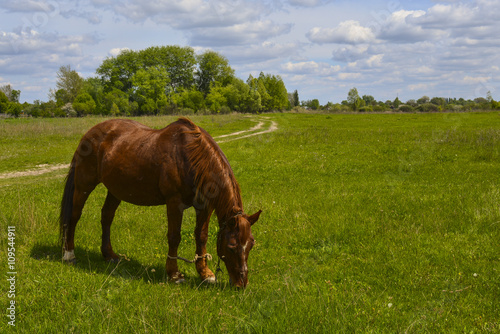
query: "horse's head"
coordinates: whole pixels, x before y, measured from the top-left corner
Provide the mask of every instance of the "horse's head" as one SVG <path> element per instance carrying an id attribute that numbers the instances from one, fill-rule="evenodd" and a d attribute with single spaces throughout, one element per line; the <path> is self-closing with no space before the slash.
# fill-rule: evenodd
<path id="1" fill-rule="evenodd" d="M 261 210 L 253 215 L 249 216 L 239 211 L 222 224 L 221 229 L 219 233 L 217 249 L 219 257 L 224 261 L 230 277 L 231 283 L 237 287 L 245 287 L 248 283 L 248 273 L 247 262 L 249 253 L 255 243 L 251 230 L 251 226 L 258 220 Z"/>

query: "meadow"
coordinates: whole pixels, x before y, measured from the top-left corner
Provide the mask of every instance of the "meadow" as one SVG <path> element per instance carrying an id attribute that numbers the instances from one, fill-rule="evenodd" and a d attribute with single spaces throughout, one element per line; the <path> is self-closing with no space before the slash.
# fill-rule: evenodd
<path id="1" fill-rule="evenodd" d="M 0 304 L 5 315 L 11 299 L 16 301 L 15 331 L 30 333 L 226 333 L 463 333 L 500 332 L 500 113 L 376 114 L 290 114 L 194 116 L 190 118 L 216 137 L 255 126 L 256 121 L 276 122 L 277 131 L 220 143 L 241 186 L 245 212 L 264 211 L 252 229 L 256 244 L 249 256 L 249 284 L 245 290 L 231 289 L 225 267 L 216 285 L 202 284 L 193 264 L 178 263 L 187 280 L 182 286 L 166 281 L 166 207 L 141 207 L 121 203 L 112 226 L 112 244 L 123 259 L 117 264 L 105 263 L 100 254 L 100 212 L 107 191 L 100 185 L 89 198 L 76 231 L 76 266 L 63 265 L 58 237 L 58 216 L 66 168 L 37 175 L 14 177 L 10 173 L 69 163 L 82 134 L 104 118 L 54 119 L 9 119 L 0 121 L 0 255 L 4 277 L 8 277 L 8 226 L 15 226 L 15 298 L 8 297 L 9 281 L 2 279 Z M 179 256 L 194 257 L 194 210 L 189 208 L 184 217 Z M 215 270 L 217 223 L 213 216 L 207 251 L 215 256 L 209 266 Z M 136 120 L 159 129 L 174 121 L 175 117 L 147 117 Z M 14 331 L 6 315 L 1 322 L 1 332 Z"/>

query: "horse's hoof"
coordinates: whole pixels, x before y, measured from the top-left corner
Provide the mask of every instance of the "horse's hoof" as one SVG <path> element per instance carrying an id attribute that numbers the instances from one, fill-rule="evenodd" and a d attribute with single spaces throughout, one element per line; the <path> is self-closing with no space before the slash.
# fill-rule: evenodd
<path id="1" fill-rule="evenodd" d="M 116 263 L 120 262 L 120 258 L 118 257 L 116 258 L 112 257 L 110 258 L 106 258 L 105 261 L 111 263 Z"/>
<path id="2" fill-rule="evenodd" d="M 214 284 L 216 283 L 216 279 L 215 276 L 210 276 L 206 278 L 202 281 L 209 284 Z"/>
<path id="3" fill-rule="evenodd" d="M 74 252 L 74 250 L 69 251 L 65 250 L 64 252 L 63 259 L 62 257 L 63 262 L 68 263 L 66 264 L 72 265 L 76 264 L 76 258 Z"/>

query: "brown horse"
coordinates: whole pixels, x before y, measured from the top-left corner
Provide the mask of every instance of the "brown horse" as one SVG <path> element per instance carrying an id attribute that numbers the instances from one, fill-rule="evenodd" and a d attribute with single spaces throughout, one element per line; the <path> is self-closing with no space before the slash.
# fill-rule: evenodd
<path id="1" fill-rule="evenodd" d="M 249 216 L 243 212 L 240 189 L 226 157 L 211 136 L 204 130 L 185 118 L 180 119 L 161 130 L 154 130 L 132 120 L 108 120 L 93 127 L 82 138 L 72 160 L 65 187 L 61 206 L 60 221 L 61 234 L 64 250 L 63 261 L 75 262 L 74 247 L 75 228 L 87 198 L 99 183 L 103 183 L 108 190 L 101 217 L 102 231 L 101 253 L 107 261 L 117 261 L 120 257 L 113 251 L 110 240 L 110 228 L 115 212 L 121 201 L 144 206 L 167 205 L 169 251 L 166 262 L 166 271 L 170 279 L 178 283 L 184 281 L 184 277 L 179 271 L 177 264 L 177 252 L 181 237 L 181 225 L 184 210 L 192 206 L 196 209 L 196 226 L 195 230 L 196 248 L 195 262 L 197 270 L 203 281 L 215 282 L 215 276 L 208 267 L 206 247 L 210 217 L 214 210 L 218 218 L 219 228 L 217 251 L 220 259 L 224 261 L 232 283 L 238 287 L 245 287 L 248 282 L 247 258 L 254 242 L 250 227 L 258 220 L 261 211 Z"/>

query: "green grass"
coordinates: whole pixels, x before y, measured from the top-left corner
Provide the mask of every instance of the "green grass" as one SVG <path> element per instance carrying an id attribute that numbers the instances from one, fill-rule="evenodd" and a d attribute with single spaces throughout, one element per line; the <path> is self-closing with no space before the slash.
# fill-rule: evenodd
<path id="1" fill-rule="evenodd" d="M 6 259 L 7 242 L 4 237 L 8 225 L 16 226 L 17 311 L 16 328 L 19 332 L 68 333 L 260 332 L 264 333 L 305 332 L 447 333 L 452 332 L 500 332 L 500 115 L 496 113 L 466 114 L 384 114 L 330 115 L 277 114 L 265 115 L 278 123 L 279 131 L 221 144 L 241 186 L 245 210 L 250 213 L 262 208 L 263 214 L 252 230 L 257 242 L 249 258 L 249 286 L 243 291 L 230 289 L 226 272 L 220 277 L 221 283 L 208 287 L 201 284 L 193 265 L 179 263 L 188 281 L 179 286 L 166 281 L 164 265 L 167 251 L 165 207 L 152 208 L 121 204 L 112 227 L 112 240 L 115 251 L 128 257 L 117 265 L 104 263 L 100 254 L 100 211 L 106 192 L 101 185 L 88 200 L 76 234 L 76 255 L 79 261 L 75 266 L 62 265 L 58 242 L 57 216 L 63 188 L 63 170 L 37 176 L 0 179 L 1 258 Z M 9 120 L 0 122 L 0 173 L 30 169 L 37 165 L 68 163 L 82 134 L 103 118 L 54 120 Z M 215 136 L 249 128 L 256 124 L 251 119 L 238 115 L 192 117 Z M 184 218 L 180 256 L 194 257 L 194 212 L 190 208 Z M 140 118 L 143 123 L 159 128 L 173 121 L 174 117 Z M 215 255 L 216 223 L 212 220 L 208 252 Z M 5 279 L 2 284 L 2 307 L 7 304 Z"/>

